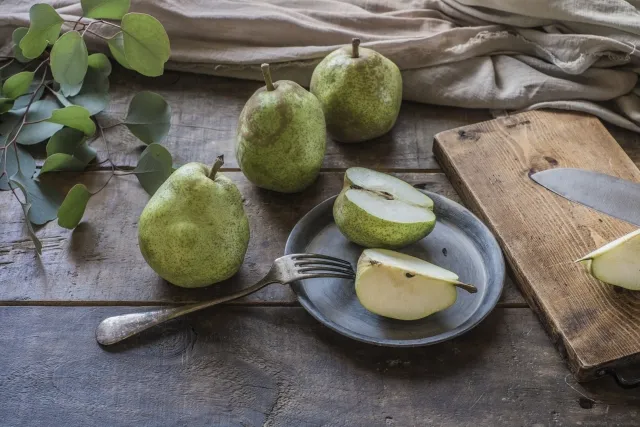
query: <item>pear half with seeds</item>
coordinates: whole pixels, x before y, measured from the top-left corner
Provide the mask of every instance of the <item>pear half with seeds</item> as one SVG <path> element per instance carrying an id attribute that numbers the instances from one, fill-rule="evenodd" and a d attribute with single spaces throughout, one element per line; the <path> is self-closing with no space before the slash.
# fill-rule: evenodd
<path id="1" fill-rule="evenodd" d="M 603 246 L 595 251 L 578 260 L 586 266 L 589 273 L 597 279 L 609 284 L 618 286 L 632 290 L 640 290 L 640 230 L 637 230 Z"/>
<path id="2" fill-rule="evenodd" d="M 433 201 L 426 195 L 405 182 L 389 175 L 364 168 L 356 167 L 346 170 L 343 189 L 335 201 L 333 209 L 334 219 L 339 229 L 350 241 L 369 248 L 399 248 L 414 243 L 428 235 L 435 228 L 436 217 L 433 211 Z"/>
<path id="3" fill-rule="evenodd" d="M 362 305 L 368 310 L 379 315 L 400 320 L 417 320 L 443 310 L 454 304 L 457 298 L 457 286 L 472 293 L 478 292 L 475 286 L 459 282 L 458 277 L 455 273 L 418 258 L 404 254 L 384 249 L 366 249 L 358 260 L 355 286 L 356 294 Z"/>

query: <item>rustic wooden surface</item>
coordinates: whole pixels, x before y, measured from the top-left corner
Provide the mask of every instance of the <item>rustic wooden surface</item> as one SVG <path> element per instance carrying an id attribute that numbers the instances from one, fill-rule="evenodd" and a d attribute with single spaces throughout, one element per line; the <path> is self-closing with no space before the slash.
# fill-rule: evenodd
<path id="1" fill-rule="evenodd" d="M 0 307 L 0 367 L 0 420 L 7 426 L 61 425 L 90 427 L 149 426 L 287 426 L 304 427 L 335 426 L 361 427 L 486 426 L 638 426 L 640 393 L 622 391 L 609 380 L 584 386 L 575 383 L 529 309 L 497 309 L 479 327 L 461 337 L 434 347 L 404 350 L 373 347 L 348 340 L 321 326 L 299 307 L 232 307 L 192 315 L 106 350 L 94 343 L 92 327 L 103 317 L 133 311 L 124 307 Z"/>
<path id="2" fill-rule="evenodd" d="M 593 377 L 598 369 L 608 366 L 617 366 L 640 354 L 640 301 L 636 292 L 621 292 L 594 279 L 574 260 L 635 229 L 632 225 L 563 199 L 533 182 L 528 176 L 532 172 L 558 167 L 572 167 L 598 171 L 640 183 L 640 171 L 596 118 L 576 113 L 542 112 L 529 112 L 444 132 L 436 136 L 435 152 L 443 168 L 464 200 L 494 231 L 504 250 L 527 300 L 537 310 L 562 352 L 567 354 L 573 371 L 582 379 Z M 517 197 L 502 196 L 517 193 Z"/>
<path id="3" fill-rule="evenodd" d="M 147 79 L 116 68 L 112 77 L 112 104 L 100 120 L 105 126 L 124 116 L 128 101 L 136 91 L 146 89 L 162 93 L 173 107 L 172 131 L 165 142 L 178 164 L 192 161 L 210 162 L 219 153 L 226 154 L 226 173 L 240 186 L 252 224 L 252 242 L 239 278 L 214 288 L 188 291 L 169 285 L 157 277 L 142 260 L 136 244 L 136 221 L 148 198 L 133 176 L 115 177 L 106 189 L 90 201 L 84 221 L 73 233 L 52 223 L 37 231 L 44 243 L 43 256 L 38 260 L 26 236 L 18 207 L 5 191 L 0 194 L 0 349 L 0 425 L 139 426 L 486 426 L 638 425 L 640 392 L 619 390 L 609 379 L 578 385 L 512 281 L 508 280 L 498 308 L 476 329 L 453 341 L 422 349 L 402 350 L 380 348 L 350 341 L 323 327 L 300 308 L 289 288 L 273 286 L 230 307 L 220 307 L 180 319 L 112 348 L 99 348 L 92 335 L 100 319 L 148 306 L 198 301 L 228 291 L 260 276 L 282 252 L 289 230 L 309 209 L 338 191 L 345 167 L 357 165 L 388 171 L 413 183 L 427 183 L 427 189 L 460 200 L 433 158 L 432 137 L 440 131 L 490 119 L 489 112 L 405 103 L 396 127 L 390 134 L 368 144 L 344 146 L 329 141 L 323 174 L 314 186 L 300 195 L 279 195 L 254 188 L 239 173 L 232 148 L 237 116 L 258 83 L 169 72 L 159 79 Z M 107 130 L 113 159 L 122 169 L 134 166 L 142 148 L 123 126 Z M 95 189 L 108 175 L 106 169 L 80 175 L 58 174 L 65 186 L 80 180 Z M 640 161 L 640 137 L 613 127 L 617 139 L 635 161 Z M 102 160 L 107 155 L 103 143 L 96 142 Z"/>

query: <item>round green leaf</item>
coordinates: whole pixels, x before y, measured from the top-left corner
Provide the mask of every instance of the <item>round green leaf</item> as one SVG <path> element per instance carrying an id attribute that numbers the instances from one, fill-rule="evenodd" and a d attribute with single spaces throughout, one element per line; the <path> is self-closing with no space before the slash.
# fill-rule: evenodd
<path id="1" fill-rule="evenodd" d="M 24 56 L 30 59 L 36 58 L 41 55 L 46 48 L 48 44 L 53 44 L 57 39 L 59 35 L 63 21 L 53 7 L 48 4 L 42 3 L 34 4 L 30 9 L 30 26 L 28 32 L 20 41 L 19 46 Z"/>
<path id="2" fill-rule="evenodd" d="M 10 178 L 11 185 L 15 188 L 16 184 L 22 190 L 27 202 L 31 204 L 31 208 L 28 213 L 29 220 L 35 224 L 43 224 L 56 218 L 58 209 L 62 201 L 61 195 L 55 187 L 42 180 L 37 181 L 31 178 L 26 176 L 21 172 L 18 172 Z"/>
<path id="3" fill-rule="evenodd" d="M 130 7 L 130 0 L 81 0 L 81 3 L 83 11 L 83 16 L 90 18 L 101 19 L 113 19 L 117 20 L 122 18 L 126 14 Z"/>
<path id="4" fill-rule="evenodd" d="M 80 171 L 85 170 L 86 164 L 78 159 L 70 155 L 61 153 L 57 153 L 47 157 L 40 171 L 40 175 L 48 172 L 63 171 Z"/>
<path id="5" fill-rule="evenodd" d="M 88 66 L 97 71 L 106 77 L 110 75 L 112 70 L 111 64 L 107 56 L 101 53 L 95 53 L 88 56 Z"/>
<path id="6" fill-rule="evenodd" d="M 70 31 L 61 36 L 55 43 L 51 51 L 51 69 L 54 79 L 62 85 L 74 86 L 82 83 L 88 68 L 88 52 L 84 41 L 79 32 L 75 31 Z"/>
<path id="7" fill-rule="evenodd" d="M 10 188 L 8 184 L 8 176 L 11 176 L 18 172 L 18 163 L 20 169 L 25 176 L 30 177 L 35 173 L 36 167 L 35 161 L 29 152 L 18 146 L 8 148 L 6 170 L 7 174 L 0 177 L 0 190 L 9 190 Z M 0 171 L 5 170 L 4 159 L 4 153 L 0 151 Z M 0 135 L 0 146 L 5 146 L 6 142 L 6 137 Z M 16 156 L 15 149 L 17 149 L 17 159 Z"/>
<path id="8" fill-rule="evenodd" d="M 173 172 L 172 165 L 172 158 L 170 153 L 163 146 L 154 143 L 149 145 L 142 153 L 137 165 L 133 171 L 142 186 L 148 194 L 153 195 L 155 192 Z"/>
<path id="9" fill-rule="evenodd" d="M 46 147 L 47 156 L 51 156 L 60 153 L 67 154 L 79 160 L 85 165 L 91 162 L 96 156 L 96 150 L 86 144 L 87 136 L 82 132 L 71 128 L 65 127 L 54 134 L 49 140 Z"/>
<path id="10" fill-rule="evenodd" d="M 41 254 L 42 244 L 36 235 L 31 222 L 29 219 L 32 205 L 28 200 L 28 194 L 26 189 L 21 183 L 19 179 L 17 181 L 11 180 L 11 188 L 16 189 L 22 191 L 25 202 L 19 201 L 22 209 L 28 232 L 30 238 L 33 242 L 36 250 L 38 254 Z M 14 174 L 13 178 L 18 174 Z"/>
<path id="11" fill-rule="evenodd" d="M 51 115 L 52 116 L 46 120 L 49 122 L 56 123 L 79 130 L 90 136 L 94 134 L 96 129 L 95 127 L 95 123 L 91 120 L 89 111 L 83 107 L 74 105 L 54 110 Z"/>
<path id="12" fill-rule="evenodd" d="M 69 229 L 75 228 L 80 222 L 83 216 L 89 199 L 91 195 L 87 188 L 82 184 L 76 184 L 70 189 L 60 207 L 58 211 L 58 223 L 61 227 Z"/>
<path id="13" fill-rule="evenodd" d="M 94 115 L 104 110 L 109 105 L 109 84 L 108 77 L 95 69 L 90 67 L 84 80 L 82 88 L 77 95 L 69 98 L 68 101 L 85 108 L 89 111 L 90 115 Z"/>
<path id="14" fill-rule="evenodd" d="M 108 42 L 108 46 L 113 57 L 119 64 L 128 69 L 132 69 L 131 65 L 130 65 L 125 56 L 124 47 L 124 37 L 122 32 L 118 32 L 115 37 L 111 38 Z"/>
<path id="15" fill-rule="evenodd" d="M 25 57 L 22 52 L 21 48 L 19 46 L 20 42 L 28 32 L 28 28 L 23 27 L 19 27 L 14 30 L 12 35 L 13 49 L 14 56 L 17 61 L 23 63 L 29 62 L 31 60 Z"/>
<path id="16" fill-rule="evenodd" d="M 24 145 L 32 145 L 40 142 L 50 137 L 57 131 L 64 126 L 60 124 L 43 121 L 42 122 L 25 125 L 17 138 L 18 143 Z M 27 122 L 33 122 L 50 118 L 53 111 L 59 108 L 58 102 L 50 99 L 43 99 L 32 104 L 27 115 Z M 7 135 L 22 118 L 26 108 L 16 110 L 12 110 L 2 116 L 3 120 L 0 124 L 0 134 Z"/>
<path id="17" fill-rule="evenodd" d="M 78 94 L 82 88 L 83 82 L 73 85 L 65 84 L 61 84 L 60 87 L 60 92 L 66 97 L 74 96 Z"/>
<path id="18" fill-rule="evenodd" d="M 171 108 L 161 95 L 150 91 L 144 91 L 136 94 L 130 103 L 127 115 L 124 122 L 131 132 L 142 141 L 147 144 L 156 143 L 162 141 L 168 133 L 170 128 L 171 114 Z"/>
<path id="19" fill-rule="evenodd" d="M 156 19 L 150 15 L 138 13 L 128 13 L 122 18 L 121 27 L 123 33 L 124 53 L 128 64 L 135 70 L 144 75 L 153 77 L 162 75 L 165 62 L 169 59 L 170 53 L 170 48 L 169 39 L 165 30 L 161 23 Z"/>
<path id="20" fill-rule="evenodd" d="M 12 76 L 7 79 L 4 83 L 2 89 L 2 93 L 5 98 L 15 99 L 24 94 L 28 92 L 30 86 L 33 80 L 34 74 L 33 72 L 23 71 Z"/>

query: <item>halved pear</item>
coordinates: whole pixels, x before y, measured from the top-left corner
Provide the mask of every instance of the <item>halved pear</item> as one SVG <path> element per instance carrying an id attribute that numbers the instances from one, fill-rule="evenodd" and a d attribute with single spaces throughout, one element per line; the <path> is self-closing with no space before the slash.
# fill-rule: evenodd
<path id="1" fill-rule="evenodd" d="M 333 209 L 334 219 L 341 232 L 352 242 L 371 248 L 399 248 L 415 242 L 427 236 L 434 228 L 437 219 L 433 211 L 433 201 L 427 196 L 404 181 L 389 175 L 364 168 L 355 167 L 346 170 L 343 188 L 335 202 Z"/>
<path id="2" fill-rule="evenodd" d="M 457 296 L 457 291 L 456 287 L 460 287 L 472 293 L 478 292 L 475 286 L 462 283 L 458 281 L 458 277 L 455 273 L 415 257 L 385 249 L 366 249 L 358 260 L 355 284 L 356 294 L 362 305 L 368 310 L 378 315 L 401 320 L 415 320 L 420 319 L 447 308 L 455 303 Z"/>
<path id="3" fill-rule="evenodd" d="M 603 246 L 595 251 L 578 260 L 586 266 L 590 274 L 597 279 L 609 284 L 618 286 L 632 290 L 640 290 L 640 230 L 637 230 Z"/>

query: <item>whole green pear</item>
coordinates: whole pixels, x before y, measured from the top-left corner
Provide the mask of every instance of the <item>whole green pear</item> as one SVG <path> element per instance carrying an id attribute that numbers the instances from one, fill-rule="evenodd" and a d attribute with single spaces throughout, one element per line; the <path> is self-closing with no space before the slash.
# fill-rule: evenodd
<path id="1" fill-rule="evenodd" d="M 331 53 L 318 64 L 313 73 L 310 86 L 310 90 L 319 100 L 322 105 L 329 134 L 336 140 L 342 142 L 360 142 L 380 136 L 388 132 L 394 125 L 399 114 L 402 98 L 402 78 L 399 68 L 390 60 L 373 50 L 359 47 L 360 39 L 353 39 L 352 45 L 343 47 Z"/>
<path id="2" fill-rule="evenodd" d="M 138 237 L 141 253 L 148 264 L 157 274 L 174 285 L 189 288 L 201 287 L 222 281 L 234 275 L 242 265 L 248 245 L 250 233 L 248 220 L 244 210 L 242 196 L 233 182 L 218 171 L 224 162 L 221 155 L 212 168 L 200 163 L 188 163 L 176 170 L 158 189 L 151 198 L 141 214 L 138 226 Z"/>
<path id="3" fill-rule="evenodd" d="M 248 180 L 259 187 L 285 193 L 299 192 L 310 185 L 316 178 L 323 162 L 326 146 L 326 128 L 322 108 L 316 97 L 295 82 L 283 80 L 272 83 L 268 64 L 263 64 L 262 68 L 266 85 L 255 92 L 243 108 L 238 122 L 236 141 L 236 157 L 242 171 Z"/>

